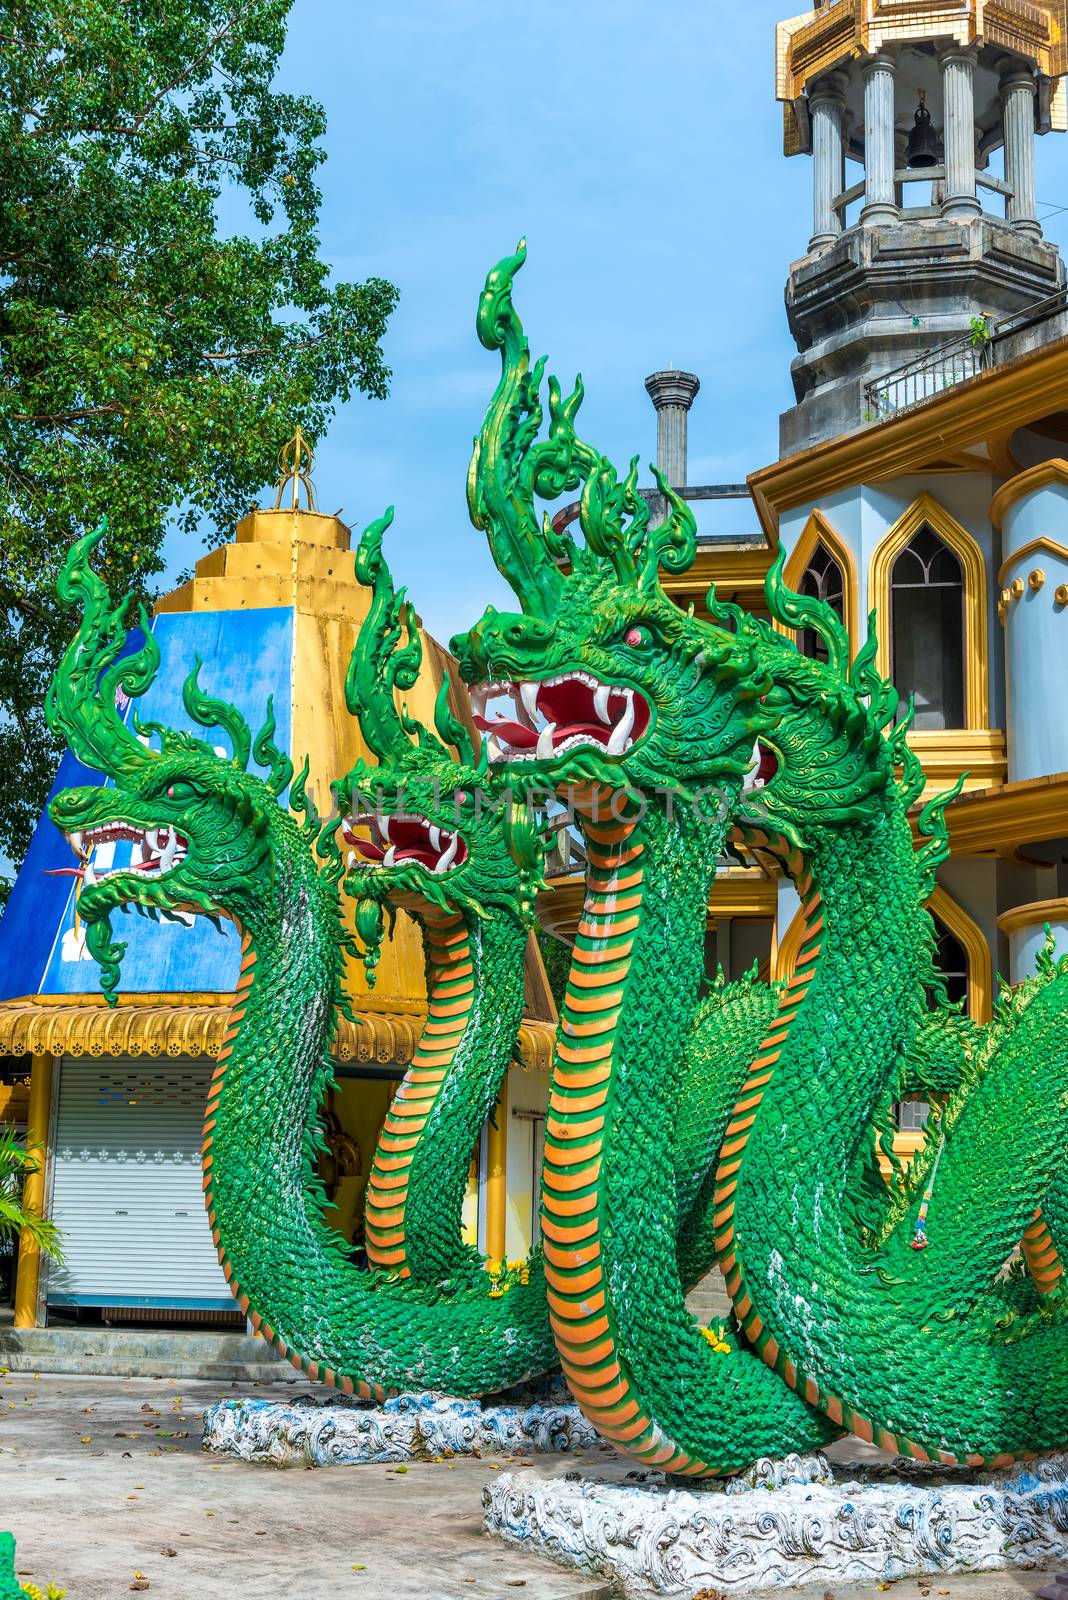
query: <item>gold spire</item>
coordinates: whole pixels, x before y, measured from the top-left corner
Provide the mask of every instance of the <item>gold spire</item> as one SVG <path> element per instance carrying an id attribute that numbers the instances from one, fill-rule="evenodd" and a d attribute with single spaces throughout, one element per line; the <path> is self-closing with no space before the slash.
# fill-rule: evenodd
<path id="1" fill-rule="evenodd" d="M 314 456 L 299 424 L 289 442 L 279 451 L 278 458 L 280 474 L 276 484 L 277 492 L 274 509 L 283 509 L 282 502 L 288 486 L 291 485 L 291 509 L 295 511 L 299 509 L 300 486 L 305 489 L 308 511 L 317 511 L 316 499 L 311 477 Z"/>

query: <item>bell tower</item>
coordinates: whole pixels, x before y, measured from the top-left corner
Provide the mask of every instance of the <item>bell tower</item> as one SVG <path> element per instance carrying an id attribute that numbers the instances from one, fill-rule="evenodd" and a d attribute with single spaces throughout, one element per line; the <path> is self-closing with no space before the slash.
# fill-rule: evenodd
<path id="1" fill-rule="evenodd" d="M 781 418 L 781 450 L 787 455 L 887 414 L 900 402 L 892 385 L 872 403 L 872 383 L 956 339 L 984 348 L 1000 322 L 1041 306 L 1065 287 L 1065 266 L 1055 246 L 1044 240 L 1036 212 L 1035 135 L 1068 129 L 1066 0 L 819 0 L 814 10 L 779 24 L 777 31 L 777 94 L 784 107 L 784 153 L 812 157 L 813 227 L 806 254 L 791 266 L 786 291 L 787 313 L 798 351 L 791 368 L 797 404 Z"/>

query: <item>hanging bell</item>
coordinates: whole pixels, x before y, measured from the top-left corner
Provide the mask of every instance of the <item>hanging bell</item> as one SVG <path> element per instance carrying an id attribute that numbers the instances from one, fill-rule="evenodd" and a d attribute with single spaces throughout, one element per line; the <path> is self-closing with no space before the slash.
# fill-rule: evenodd
<path id="1" fill-rule="evenodd" d="M 909 133 L 907 148 L 907 168 L 912 169 L 921 169 L 933 167 L 940 164 L 937 136 L 931 122 L 931 116 L 925 105 L 925 93 L 921 91 L 913 129 Z"/>

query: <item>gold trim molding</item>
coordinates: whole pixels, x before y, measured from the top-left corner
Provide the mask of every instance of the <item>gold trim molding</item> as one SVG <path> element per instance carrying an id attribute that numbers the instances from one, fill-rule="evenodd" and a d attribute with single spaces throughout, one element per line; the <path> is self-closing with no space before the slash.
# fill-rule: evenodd
<path id="1" fill-rule="evenodd" d="M 962 566 L 964 616 L 965 714 L 968 730 L 986 730 L 989 726 L 987 580 L 984 555 L 968 531 L 926 491 L 911 504 L 888 531 L 872 555 L 869 572 L 868 605 L 878 611 L 879 625 L 877 670 L 889 679 L 891 670 L 891 623 L 890 582 L 892 567 L 898 555 L 925 524 L 955 553 Z"/>
<path id="2" fill-rule="evenodd" d="M 1025 928 L 1048 922 L 1068 922 L 1068 898 L 1053 898 L 1013 908 L 999 915 L 997 919 L 999 929 L 1008 936 Z"/>
<path id="3" fill-rule="evenodd" d="M 661 581 L 664 589 L 676 603 L 683 606 L 693 601 L 699 613 L 703 612 L 708 589 L 714 583 L 719 597 L 741 603 L 750 608 L 763 606 L 765 582 L 773 556 L 767 544 L 730 545 L 717 543 L 715 549 L 699 544 L 693 563 L 680 574 L 661 573 Z"/>
<path id="4" fill-rule="evenodd" d="M 994 367 L 941 393 L 912 410 L 790 455 L 751 474 L 748 482 L 765 534 L 773 548 L 777 545 L 779 517 L 784 511 L 818 501 L 836 492 L 927 470 L 932 459 L 1017 429 L 1068 406 L 1068 338 L 1062 338 L 1002 366 Z"/>
<path id="5" fill-rule="evenodd" d="M 840 0 L 779 23 L 776 34 L 776 95 L 787 102 L 799 98 L 812 81 L 841 62 L 869 55 L 897 43 L 952 40 L 961 45 L 980 43 L 1009 49 L 1035 64 L 1045 76 L 1056 78 L 1065 74 L 1066 0 Z"/>
<path id="6" fill-rule="evenodd" d="M 773 978 L 778 981 L 788 981 L 793 974 L 797 958 L 801 949 L 807 925 L 802 911 L 798 909 L 775 949 L 772 965 Z"/>
<path id="7" fill-rule="evenodd" d="M 1043 535 L 1026 542 L 1016 551 L 1004 560 L 998 574 L 998 586 L 1002 587 L 1011 568 L 1016 562 L 1039 551 L 1044 551 L 1068 561 L 1068 548 L 1056 541 Z"/>
<path id="8" fill-rule="evenodd" d="M 229 999 L 213 1004 L 126 1004 L 114 1008 L 84 1000 L 63 1004 L 43 1004 L 32 998 L 0 1003 L 0 1055 L 170 1056 L 196 1055 L 217 1056 L 229 1022 Z M 336 1060 L 406 1065 L 413 1057 L 426 1014 L 420 1011 L 389 1013 L 358 1010 L 358 1023 L 339 1016 L 333 1053 Z M 547 1069 L 551 1063 L 555 1030 L 552 1024 L 526 1019 L 519 1033 L 519 1051 L 525 1066 Z"/>
<path id="9" fill-rule="evenodd" d="M 968 856 L 996 854 L 1012 859 L 1019 847 L 1064 836 L 1068 806 L 1068 772 L 964 793 L 946 809 L 946 817 L 952 856 Z"/>
<path id="10" fill-rule="evenodd" d="M 1011 506 L 1026 496 L 1054 483 L 1068 486 L 1068 462 L 1062 458 L 1051 458 L 1021 472 L 1000 487 L 991 501 L 991 520 L 996 530 L 1001 531 L 1004 517 Z"/>
<path id="11" fill-rule="evenodd" d="M 817 548 L 821 545 L 839 566 L 843 576 L 843 602 L 846 628 L 849 636 L 851 656 L 855 655 L 859 647 L 859 581 L 855 559 L 851 550 L 838 534 L 824 513 L 816 507 L 810 514 L 798 541 L 784 565 L 784 578 L 790 588 L 796 591 Z M 793 632 L 777 622 L 773 622 L 776 630 L 788 634 Z"/>
<path id="12" fill-rule="evenodd" d="M 921 761 L 927 783 L 925 795 L 948 788 L 964 773 L 964 792 L 989 789 L 1005 783 L 1007 771 L 1006 735 L 1001 729 L 925 730 L 908 734 L 908 744 Z"/>

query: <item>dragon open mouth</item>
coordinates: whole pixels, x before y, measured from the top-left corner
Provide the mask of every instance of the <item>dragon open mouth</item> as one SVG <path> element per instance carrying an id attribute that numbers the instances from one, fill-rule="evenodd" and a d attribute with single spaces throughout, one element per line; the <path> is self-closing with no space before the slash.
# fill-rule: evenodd
<path id="1" fill-rule="evenodd" d="M 475 685 L 471 691 L 476 726 L 487 734 L 490 761 L 548 760 L 580 746 L 594 747 L 611 756 L 621 756 L 641 738 L 650 724 L 649 703 L 635 689 L 601 682 L 590 674 L 575 671 L 540 682 L 509 682 Z M 487 716 L 488 701 L 502 695 L 511 698 L 514 715 L 499 714 Z"/>
<path id="2" fill-rule="evenodd" d="M 83 830 L 73 830 L 65 835 L 80 863 L 79 867 L 59 869 L 59 874 L 79 876 L 84 888 L 122 872 L 136 872 L 149 877 L 157 877 L 166 874 L 184 860 L 188 852 L 188 839 L 171 827 L 145 828 L 116 820 Z M 97 847 L 112 846 L 125 841 L 133 842 L 135 855 L 140 848 L 140 859 L 133 859 L 127 864 L 103 870 L 99 861 L 95 867 L 90 859 Z"/>
<path id="3" fill-rule="evenodd" d="M 461 865 L 467 857 L 467 847 L 461 834 L 432 824 L 427 818 L 415 813 L 399 813 L 387 814 L 373 811 L 347 816 L 341 824 L 344 840 L 353 847 L 348 858 L 349 869 L 358 866 L 393 868 L 409 862 L 419 865 L 436 876 Z M 371 837 L 362 837 L 356 831 L 360 827 L 370 827 Z"/>

